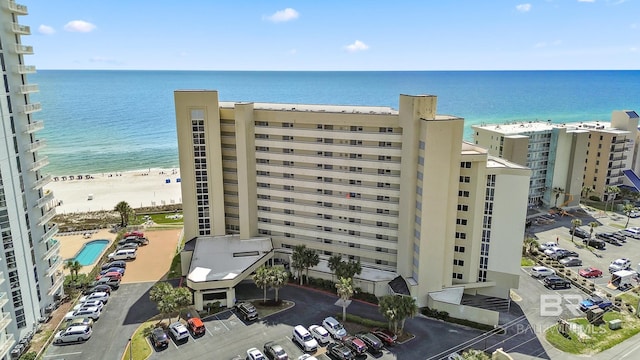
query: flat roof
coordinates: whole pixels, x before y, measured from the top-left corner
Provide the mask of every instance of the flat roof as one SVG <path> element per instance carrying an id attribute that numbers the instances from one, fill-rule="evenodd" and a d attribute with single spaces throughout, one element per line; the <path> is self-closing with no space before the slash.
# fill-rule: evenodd
<path id="1" fill-rule="evenodd" d="M 221 236 L 199 237 L 195 239 L 195 245 L 188 275 L 189 280 L 195 282 L 201 282 L 221 280 L 230 280 L 234 279 L 241 274 L 248 268 L 274 249 L 270 238 L 256 238 L 241 240 L 239 235 L 228 235 L 226 236 Z"/>
<path id="2" fill-rule="evenodd" d="M 378 106 L 336 105 L 312 104 L 298 104 L 276 103 L 265 103 L 253 102 L 254 110 L 265 110 L 288 111 L 317 112 L 344 113 L 378 114 L 391 115 L 397 115 L 398 111 L 390 107 Z M 226 101 L 218 103 L 221 108 L 234 108 L 236 104 L 246 104 L 252 102 L 235 102 Z"/>

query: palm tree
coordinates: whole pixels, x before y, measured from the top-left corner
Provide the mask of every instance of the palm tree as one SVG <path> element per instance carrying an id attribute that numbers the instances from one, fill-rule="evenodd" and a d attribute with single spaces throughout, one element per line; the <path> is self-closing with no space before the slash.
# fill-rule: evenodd
<path id="1" fill-rule="evenodd" d="M 287 283 L 289 278 L 288 273 L 284 268 L 280 267 L 272 267 L 271 270 L 271 279 L 270 286 L 275 289 L 275 298 L 276 304 L 278 301 L 278 293 L 279 289 L 283 287 Z"/>
<path id="2" fill-rule="evenodd" d="M 158 282 L 150 289 L 149 296 L 150 300 L 156 303 L 157 308 L 160 314 L 170 316 L 171 313 L 176 310 L 177 306 L 175 299 L 174 293 L 174 289 L 172 285 L 166 282 Z"/>
<path id="3" fill-rule="evenodd" d="M 304 270 L 305 260 L 304 258 L 305 256 L 306 245 L 297 245 L 293 247 L 291 267 L 293 267 L 296 271 L 297 276 L 299 277 L 300 285 L 302 285 L 302 271 Z"/>
<path id="4" fill-rule="evenodd" d="M 614 203 L 616 196 L 620 193 L 620 189 L 616 186 L 607 186 L 605 189 L 605 193 L 607 196 L 607 198 L 605 202 L 605 213 L 606 211 L 608 202 L 611 201 L 611 211 L 613 211 Z"/>
<path id="5" fill-rule="evenodd" d="M 532 253 L 533 249 L 537 248 L 539 245 L 538 241 L 535 238 L 531 237 L 527 237 L 524 239 L 523 246 L 522 255 L 524 256 L 528 255 Z"/>
<path id="6" fill-rule="evenodd" d="M 629 203 L 628 203 L 623 206 L 623 212 L 627 217 L 627 221 L 625 225 L 625 228 L 628 227 L 629 222 L 631 213 L 633 212 L 635 208 L 633 204 Z"/>
<path id="7" fill-rule="evenodd" d="M 328 262 L 328 266 L 332 273 L 332 282 L 334 281 L 334 277 L 337 273 L 337 271 L 342 264 L 342 257 L 339 255 L 333 255 L 329 258 Z"/>
<path id="8" fill-rule="evenodd" d="M 581 193 L 583 197 L 588 199 L 589 194 L 592 192 L 593 192 L 593 188 L 588 186 L 584 186 L 582 189 Z"/>
<path id="9" fill-rule="evenodd" d="M 309 283 L 309 268 L 312 267 L 317 266 L 319 263 L 319 256 L 314 250 L 310 249 L 306 249 L 304 253 L 304 268 L 306 269 L 306 273 L 307 283 Z"/>
<path id="10" fill-rule="evenodd" d="M 71 277 L 72 281 L 73 280 L 77 279 L 78 273 L 82 268 L 82 266 L 79 262 L 79 261 L 73 259 L 69 259 L 64 265 L 64 269 L 69 269 Z"/>
<path id="11" fill-rule="evenodd" d="M 129 217 L 132 211 L 132 209 L 126 201 L 121 201 L 115 206 L 114 210 L 119 213 L 119 214 L 121 218 L 121 227 L 122 227 L 126 226 L 129 222 Z"/>
<path id="12" fill-rule="evenodd" d="M 401 322 L 401 326 L 400 331 L 402 332 L 404 329 L 404 325 L 407 318 L 412 318 L 418 314 L 418 307 L 415 299 L 411 296 L 400 296 L 400 307 L 399 318 Z"/>
<path id="13" fill-rule="evenodd" d="M 346 263 L 343 262 L 337 271 L 337 277 L 351 278 L 353 279 L 355 275 L 359 275 L 362 271 L 362 267 L 360 261 L 361 260 L 355 261 L 350 260 Z"/>
<path id="14" fill-rule="evenodd" d="M 181 313 L 180 313 L 182 309 L 192 304 L 192 294 L 188 287 L 184 287 L 173 288 L 173 297 L 176 307 L 179 311 L 178 316 L 178 320 L 179 320 Z"/>
<path id="15" fill-rule="evenodd" d="M 338 296 L 342 299 L 343 317 L 343 322 L 346 321 L 346 313 L 347 301 L 353 296 L 354 292 L 353 282 L 351 278 L 339 278 L 335 286 L 336 286 Z"/>
<path id="16" fill-rule="evenodd" d="M 571 221 L 572 227 L 571 236 L 571 240 L 573 244 L 574 242 L 574 234 L 575 230 L 577 227 L 582 225 L 582 220 L 577 218 L 576 218 L 572 220 Z"/>
<path id="17" fill-rule="evenodd" d="M 253 276 L 253 280 L 257 287 L 264 290 L 263 297 L 263 303 L 266 303 L 266 293 L 268 288 L 270 284 L 270 271 L 267 267 L 263 265 L 256 270 Z"/>
<path id="18" fill-rule="evenodd" d="M 556 187 L 552 189 L 552 193 L 555 194 L 555 201 L 554 206 L 558 207 L 557 206 L 557 203 L 560 196 L 560 194 L 564 193 L 564 189 L 563 189 L 559 187 Z"/>
<path id="19" fill-rule="evenodd" d="M 398 318 L 399 300 L 399 296 L 395 295 L 387 295 L 383 296 L 379 299 L 379 306 L 378 304 L 379 311 L 382 315 L 389 323 L 389 330 L 392 330 L 391 327 L 393 327 L 393 333 L 398 333 Z"/>
<path id="20" fill-rule="evenodd" d="M 587 225 L 590 227 L 590 233 L 589 240 L 591 240 L 593 233 L 595 228 L 599 226 L 599 223 L 597 222 L 591 222 Z"/>

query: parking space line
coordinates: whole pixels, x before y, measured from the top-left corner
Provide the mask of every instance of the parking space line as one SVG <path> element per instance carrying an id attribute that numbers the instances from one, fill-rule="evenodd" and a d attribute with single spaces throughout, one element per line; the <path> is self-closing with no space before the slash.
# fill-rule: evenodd
<path id="1" fill-rule="evenodd" d="M 171 343 L 173 344 L 176 349 L 178 349 L 178 345 L 177 347 L 176 341 L 173 337 Z"/>
<path id="2" fill-rule="evenodd" d="M 82 354 L 82 352 L 74 352 L 70 353 L 66 353 L 53 355 L 46 355 L 42 356 L 45 358 L 50 357 L 57 357 L 71 355 L 75 355 Z"/>
<path id="3" fill-rule="evenodd" d="M 228 330 L 226 331 L 230 331 L 230 330 L 222 320 L 216 315 L 215 314 L 216 320 L 217 318 L 219 322 L 220 320 L 220 323 Z"/>
<path id="4" fill-rule="evenodd" d="M 213 334 L 210 329 L 206 327 L 207 326 L 203 324 L 205 328 L 205 333 L 206 333 L 212 337 L 213 337 Z"/>

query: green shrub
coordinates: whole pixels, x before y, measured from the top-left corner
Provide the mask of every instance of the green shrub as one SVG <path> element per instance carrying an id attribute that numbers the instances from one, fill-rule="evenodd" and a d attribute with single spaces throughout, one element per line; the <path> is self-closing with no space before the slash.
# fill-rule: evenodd
<path id="1" fill-rule="evenodd" d="M 370 327 L 374 327 L 387 328 L 388 324 L 385 322 L 366 318 L 351 314 L 347 313 L 346 318 L 348 322 L 356 323 L 365 326 Z M 339 319 L 342 317 L 342 314 L 336 314 L 336 318 Z"/>
<path id="2" fill-rule="evenodd" d="M 353 295 L 353 298 L 375 304 L 378 304 L 378 297 L 373 294 L 365 292 L 358 292 Z"/>
<path id="3" fill-rule="evenodd" d="M 595 195 L 591 195 L 590 197 L 589 195 L 589 200 L 594 201 L 600 202 L 601 201 L 599 197 Z"/>

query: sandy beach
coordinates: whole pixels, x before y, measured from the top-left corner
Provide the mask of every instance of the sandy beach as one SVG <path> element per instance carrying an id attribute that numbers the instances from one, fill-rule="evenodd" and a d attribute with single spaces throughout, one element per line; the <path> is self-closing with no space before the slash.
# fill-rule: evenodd
<path id="1" fill-rule="evenodd" d="M 93 174 L 87 179 L 85 175 L 79 180 L 76 175 L 72 180 L 70 176 L 65 177 L 59 176 L 44 187 L 45 191 L 52 191 L 55 198 L 56 210 L 58 214 L 107 210 L 113 210 L 116 204 L 121 201 L 126 201 L 133 208 L 174 204 L 182 203 L 180 176 L 179 169 L 156 169 L 152 168 L 139 171 L 132 171 L 116 173 Z"/>

